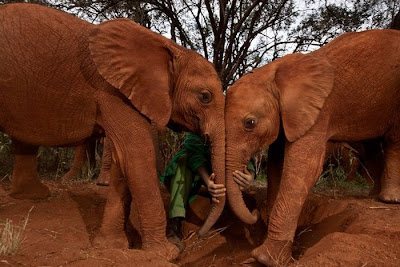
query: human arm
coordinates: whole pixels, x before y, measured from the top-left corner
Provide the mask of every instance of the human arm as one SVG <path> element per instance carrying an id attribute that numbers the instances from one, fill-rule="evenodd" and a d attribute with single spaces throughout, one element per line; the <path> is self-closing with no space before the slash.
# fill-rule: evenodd
<path id="1" fill-rule="evenodd" d="M 248 166 L 245 168 L 243 172 L 236 170 L 233 173 L 233 178 L 235 182 L 239 185 L 240 190 L 244 191 L 243 190 L 255 179 L 255 169 L 254 169 L 252 164 L 249 162 Z"/>
<path id="2" fill-rule="evenodd" d="M 217 184 L 214 182 L 215 178 L 215 174 L 213 173 L 209 175 L 206 167 L 202 166 L 197 169 L 197 172 L 203 180 L 208 190 L 212 197 L 212 201 L 216 203 L 219 203 L 218 197 L 226 196 L 225 195 L 226 189 L 223 184 Z"/>

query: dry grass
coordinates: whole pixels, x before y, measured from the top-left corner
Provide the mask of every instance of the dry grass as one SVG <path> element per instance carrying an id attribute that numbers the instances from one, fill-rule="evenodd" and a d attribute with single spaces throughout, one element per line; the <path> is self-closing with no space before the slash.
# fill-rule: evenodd
<path id="1" fill-rule="evenodd" d="M 159 147 L 161 154 L 164 167 L 163 169 L 164 169 L 174 156 L 184 147 L 183 145 L 185 137 L 185 133 L 177 133 L 172 131 L 167 128 L 166 128 L 164 132 L 160 132 L 158 137 Z"/>
<path id="2" fill-rule="evenodd" d="M 23 232 L 25 231 L 29 218 L 30 214 L 34 207 L 33 205 L 27 215 L 20 225 L 13 224 L 12 220 L 7 219 L 2 223 L 0 223 L 0 255 L 14 255 L 17 251 L 24 240 Z"/>

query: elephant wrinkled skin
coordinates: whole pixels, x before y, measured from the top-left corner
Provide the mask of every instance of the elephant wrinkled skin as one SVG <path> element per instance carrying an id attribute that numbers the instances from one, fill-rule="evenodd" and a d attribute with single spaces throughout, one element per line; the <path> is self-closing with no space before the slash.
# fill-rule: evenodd
<path id="1" fill-rule="evenodd" d="M 118 19 L 94 25 L 60 11 L 38 5 L 24 4 L 9 4 L 0 6 L 0 130 L 6 132 L 13 139 L 15 163 L 12 179 L 12 195 L 16 198 L 42 198 L 49 195 L 49 189 L 40 183 L 36 170 L 36 154 L 38 145 L 53 146 L 80 145 L 89 137 L 104 131 L 115 147 L 114 153 L 129 193 L 136 203 L 141 229 L 143 248 L 160 254 L 169 259 L 177 258 L 178 249 L 168 241 L 165 234 L 166 220 L 155 165 L 155 156 L 151 134 L 150 120 L 161 126 L 170 124 L 206 137 L 212 148 L 213 169 L 216 174 L 217 183 L 224 183 L 225 139 L 224 112 L 224 100 L 221 83 L 212 65 L 197 53 L 182 47 L 170 40 L 127 19 Z M 103 220 L 102 232 L 107 234 L 114 225 L 124 221 L 123 207 L 117 205 L 112 212 L 120 217 L 111 221 Z M 217 219 L 224 205 L 224 198 L 220 203 L 214 205 L 202 229 L 206 232 Z"/>
<path id="2" fill-rule="evenodd" d="M 74 159 L 69 171 L 63 176 L 63 179 L 68 180 L 74 179 L 78 178 L 82 168 L 87 161 L 90 167 L 96 166 L 96 144 L 99 139 L 95 137 L 91 137 L 81 145 L 75 147 Z M 108 186 L 110 181 L 111 171 L 113 143 L 105 137 L 101 140 L 103 140 L 103 147 L 100 173 L 96 180 L 96 184 L 102 186 Z M 165 127 L 160 127 L 154 123 L 152 123 L 152 138 L 155 150 L 156 158 L 156 167 L 158 175 L 161 175 L 163 171 L 163 165 L 161 153 L 159 145 L 159 133 L 165 132 Z"/>
<path id="3" fill-rule="evenodd" d="M 291 54 L 253 71 L 239 79 L 227 92 L 225 116 L 226 120 L 226 182 L 229 204 L 234 211 L 243 221 L 251 223 L 258 219 L 256 214 L 251 214 L 242 201 L 240 190 L 232 178 L 232 171 L 241 168 L 253 154 L 269 145 L 268 164 L 268 202 L 270 212 L 267 237 L 263 245 L 253 250 L 252 255 L 260 262 L 267 265 L 278 265 L 287 263 L 291 257 L 291 247 L 301 209 L 310 190 L 321 172 L 325 155 L 326 144 L 329 140 L 353 142 L 382 137 L 385 163 L 380 195 L 381 201 L 400 203 L 400 134 L 399 130 L 400 118 L 400 32 L 392 30 L 372 30 L 363 32 L 344 34 L 318 50 L 308 54 Z"/>

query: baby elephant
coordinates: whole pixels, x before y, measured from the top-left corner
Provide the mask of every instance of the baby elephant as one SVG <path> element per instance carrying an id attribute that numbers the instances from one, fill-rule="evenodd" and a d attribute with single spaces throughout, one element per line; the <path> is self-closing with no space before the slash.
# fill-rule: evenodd
<path id="1" fill-rule="evenodd" d="M 356 142 L 368 139 L 383 138 L 384 170 L 379 198 L 385 202 L 400 203 L 400 93 L 400 32 L 393 30 L 373 30 L 358 33 L 346 33 L 320 49 L 308 54 L 294 54 L 286 56 L 251 72 L 240 79 L 228 90 L 226 101 L 226 184 L 229 202 L 233 211 L 246 223 L 254 223 L 257 219 L 257 212 L 250 213 L 243 202 L 239 188 L 233 180 L 232 172 L 242 166 L 258 151 L 270 145 L 268 157 L 268 197 L 270 212 L 267 237 L 263 245 L 253 250 L 252 255 L 260 262 L 266 265 L 275 265 L 286 264 L 290 260 L 293 239 L 297 225 L 298 218 L 304 202 L 310 190 L 321 173 L 327 142 L 332 141 Z"/>
<path id="2" fill-rule="evenodd" d="M 12 197 L 27 199 L 46 198 L 50 193 L 49 189 L 41 183 L 36 171 L 36 157 L 38 146 L 73 146 L 82 143 L 89 138 L 104 133 L 111 140 L 114 147 L 113 153 L 126 186 L 125 192 L 136 202 L 143 250 L 154 252 L 169 260 L 175 259 L 179 253 L 178 248 L 167 241 L 166 232 L 166 219 L 157 176 L 154 144 L 151 135 L 151 122 L 196 133 L 210 142 L 213 168 L 218 183 L 223 183 L 225 176 L 225 154 L 224 99 L 221 83 L 213 65 L 196 52 L 183 48 L 172 41 L 141 26 L 128 19 L 118 19 L 95 25 L 63 12 L 37 5 L 27 4 L 0 4 L 0 130 L 12 137 L 14 148 L 14 164 L 11 193 Z M 127 220 L 122 206 L 115 206 L 107 213 L 115 215 L 103 218 L 102 231 L 106 237 L 103 245 L 113 244 L 109 234 Z M 224 197 L 219 203 L 214 204 L 201 230 L 206 233 L 217 220 L 224 206 Z"/>

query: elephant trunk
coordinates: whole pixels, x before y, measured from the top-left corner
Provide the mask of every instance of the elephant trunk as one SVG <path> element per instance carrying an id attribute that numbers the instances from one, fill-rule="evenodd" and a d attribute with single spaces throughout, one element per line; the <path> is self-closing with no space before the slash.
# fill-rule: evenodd
<path id="1" fill-rule="evenodd" d="M 241 163 L 241 160 L 234 160 L 235 157 L 237 157 L 238 153 L 231 150 L 227 149 L 226 174 L 226 183 L 227 193 L 229 205 L 232 210 L 239 218 L 242 222 L 249 224 L 253 224 L 257 222 L 259 215 L 257 210 L 250 212 L 245 203 L 243 199 L 242 193 L 240 189 L 238 184 L 234 181 L 233 176 L 233 172 L 236 170 L 243 170 L 245 165 Z"/>
<path id="2" fill-rule="evenodd" d="M 216 175 L 215 179 L 215 183 L 220 184 L 225 184 L 225 129 L 224 124 L 218 128 L 216 132 L 210 133 L 211 156 L 212 166 L 212 170 Z M 219 203 L 213 203 L 211 207 L 210 211 L 203 225 L 199 230 L 198 233 L 200 237 L 204 236 L 211 228 L 216 222 L 220 216 L 224 208 L 225 204 L 225 197 L 218 197 Z"/>

